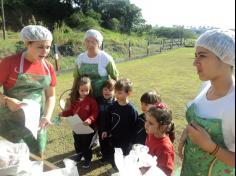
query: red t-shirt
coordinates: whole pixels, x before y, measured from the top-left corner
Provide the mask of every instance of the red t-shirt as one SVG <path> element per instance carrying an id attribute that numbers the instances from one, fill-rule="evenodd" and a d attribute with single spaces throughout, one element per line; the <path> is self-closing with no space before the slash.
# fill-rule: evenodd
<path id="1" fill-rule="evenodd" d="M 73 103 L 69 109 L 63 112 L 62 111 L 62 116 L 66 117 L 76 115 L 74 114 L 78 114 L 81 119 L 81 120 L 85 121 L 89 119 L 92 125 L 93 124 L 95 123 L 98 116 L 98 106 L 96 100 L 90 97 L 87 97 L 83 100 L 78 100 L 74 103 Z"/>
<path id="2" fill-rule="evenodd" d="M 7 57 L 4 59 L 0 60 L 0 86 L 2 86 L 6 89 L 8 90 L 14 87 L 15 84 L 18 77 L 20 66 L 21 57 L 22 53 L 21 53 Z M 24 73 L 28 73 L 36 75 L 49 75 L 48 70 L 47 70 L 42 62 L 43 61 L 37 60 L 36 62 L 32 63 L 30 62 L 26 59 L 24 59 L 24 63 L 23 70 Z M 53 67 L 49 62 L 45 60 L 45 62 L 50 72 L 51 77 L 51 81 L 50 86 L 55 87 L 56 83 L 56 75 Z"/>
<path id="3" fill-rule="evenodd" d="M 149 148 L 149 154 L 150 154 L 157 157 L 157 165 L 167 176 L 171 176 L 172 173 L 174 169 L 174 147 L 169 137 L 168 136 L 161 138 L 157 138 L 153 135 L 148 135 L 146 141 L 146 146 L 150 147 Z"/>

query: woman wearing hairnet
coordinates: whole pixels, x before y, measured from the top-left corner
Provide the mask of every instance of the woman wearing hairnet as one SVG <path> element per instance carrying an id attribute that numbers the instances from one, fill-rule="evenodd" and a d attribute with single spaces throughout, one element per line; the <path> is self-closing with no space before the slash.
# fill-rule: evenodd
<path id="1" fill-rule="evenodd" d="M 100 46 L 101 47 L 103 42 L 103 38 L 102 34 L 98 31 L 93 29 L 91 29 L 86 32 L 84 40 L 85 46 L 87 51 L 78 56 L 76 63 L 76 67 L 74 72 L 74 76 L 75 80 L 81 75 L 85 75 L 89 76 L 92 82 L 93 94 L 96 97 L 101 96 L 102 92 L 101 88 L 104 83 L 109 77 L 115 80 L 117 80 L 118 76 L 119 76 L 118 71 L 114 62 L 113 58 L 105 52 L 100 50 Z"/>
<path id="2" fill-rule="evenodd" d="M 52 41 L 52 35 L 50 31 L 42 26 L 34 25 L 30 25 L 23 28 L 20 34 L 26 48 L 25 52 L 13 55 L 0 60 L 0 87 L 3 87 L 3 92 L 0 92 L 0 135 L 12 142 L 20 142 L 24 141 L 29 147 L 31 152 L 43 157 L 43 153 L 45 149 L 47 137 L 46 130 L 46 126 L 51 123 L 50 121 L 55 105 L 55 95 L 56 75 L 52 65 L 45 59 L 49 54 Z M 25 100 L 29 100 L 37 103 L 39 118 L 35 119 L 36 114 L 31 114 L 32 118 L 39 122 L 36 131 L 36 135 L 33 135 L 33 131 L 25 127 L 26 119 L 21 115 Z"/>
<path id="3" fill-rule="evenodd" d="M 233 70 L 235 66 L 235 32 L 228 30 L 216 29 L 218 30 L 210 30 L 201 35 L 196 42 L 196 51 L 194 65 L 196 68 L 200 80 L 207 81 L 200 93 L 189 105 L 186 114 L 188 124 L 181 137 L 179 147 L 179 153 L 183 160 L 181 176 L 231 176 L 235 175 L 235 95 L 235 81 L 233 76 Z"/>

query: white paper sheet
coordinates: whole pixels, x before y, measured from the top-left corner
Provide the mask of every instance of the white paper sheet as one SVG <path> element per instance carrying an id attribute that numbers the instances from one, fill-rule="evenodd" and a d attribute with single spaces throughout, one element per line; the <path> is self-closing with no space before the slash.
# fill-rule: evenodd
<path id="1" fill-rule="evenodd" d="M 81 119 L 78 115 L 73 115 L 75 116 L 66 117 L 66 120 L 70 126 L 73 131 L 77 134 L 90 134 L 94 132 L 94 131 L 90 126 L 86 126 L 84 125 L 82 120 Z"/>
<path id="2" fill-rule="evenodd" d="M 23 113 L 24 111 L 25 119 L 25 127 L 29 129 L 32 133 L 35 138 L 36 139 L 37 139 L 37 135 L 38 131 L 40 116 L 40 104 L 35 101 L 27 99 L 24 99 L 22 102 L 25 104 L 22 107 Z"/>

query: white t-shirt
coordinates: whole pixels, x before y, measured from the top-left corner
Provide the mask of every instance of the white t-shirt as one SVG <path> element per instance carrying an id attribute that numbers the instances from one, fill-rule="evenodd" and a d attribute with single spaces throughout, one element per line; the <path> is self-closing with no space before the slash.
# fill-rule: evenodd
<path id="1" fill-rule="evenodd" d="M 78 65 L 78 69 L 79 69 L 82 63 L 89 64 L 97 64 L 98 66 L 98 72 L 100 76 L 108 76 L 107 67 L 107 66 L 110 62 L 114 62 L 112 57 L 105 52 L 103 51 L 99 51 L 99 54 L 94 58 L 92 58 L 88 57 L 87 52 L 83 53 L 78 56 L 76 60 L 76 64 Z"/>
<path id="2" fill-rule="evenodd" d="M 190 104 L 195 103 L 196 105 L 196 112 L 198 116 L 208 119 L 216 118 L 222 120 L 222 128 L 224 139 L 224 141 L 229 151 L 235 152 L 235 81 L 234 83 L 226 96 L 216 100 L 208 100 L 207 97 L 207 92 L 211 86 L 210 82 L 206 83 L 208 84 L 203 84 L 205 85 L 201 92 Z"/>

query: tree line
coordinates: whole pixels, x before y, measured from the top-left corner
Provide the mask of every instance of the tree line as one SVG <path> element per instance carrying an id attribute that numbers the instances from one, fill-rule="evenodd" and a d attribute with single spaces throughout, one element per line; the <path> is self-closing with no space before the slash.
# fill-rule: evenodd
<path id="1" fill-rule="evenodd" d="M 194 36 L 192 32 L 181 27 L 176 26 L 172 28 L 158 27 L 152 27 L 151 25 L 147 25 L 142 15 L 141 9 L 135 5 L 131 4 L 129 0 L 4 0 L 4 5 L 6 20 L 6 25 L 9 30 L 18 31 L 24 26 L 30 24 L 44 24 L 52 30 L 56 24 L 64 23 L 71 28 L 77 31 L 84 31 L 90 28 L 97 28 L 102 27 L 117 32 L 129 34 L 133 32 L 139 35 L 143 35 L 145 34 L 153 36 L 169 38 L 176 38 L 185 37 L 190 38 Z"/>
<path id="2" fill-rule="evenodd" d="M 101 26 L 108 29 L 124 33 L 130 33 L 135 26 L 143 25 L 145 21 L 142 16 L 141 9 L 133 4 L 131 4 L 129 0 L 4 0 L 5 11 L 6 21 L 7 27 L 13 30 L 18 30 L 28 23 L 31 22 L 31 23 L 35 22 L 44 24 L 53 29 L 54 24 L 64 22 L 70 27 L 80 30 L 85 30 L 90 27 L 97 26 Z"/>

